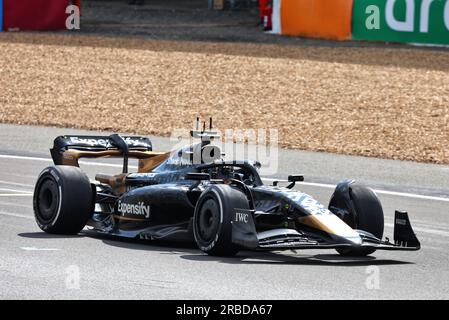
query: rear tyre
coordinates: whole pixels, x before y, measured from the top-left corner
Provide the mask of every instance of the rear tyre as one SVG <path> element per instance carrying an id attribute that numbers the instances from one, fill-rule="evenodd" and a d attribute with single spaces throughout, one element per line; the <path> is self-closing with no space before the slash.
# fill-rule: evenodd
<path id="1" fill-rule="evenodd" d="M 202 193 L 196 205 L 195 209 L 193 225 L 193 231 L 196 243 L 201 250 L 209 255 L 218 256 L 234 256 L 239 251 L 239 247 L 232 243 L 232 221 L 234 214 L 234 208 L 249 209 L 249 205 L 248 200 L 243 193 L 227 185 L 221 185 L 217 184 L 209 187 Z"/>
<path id="2" fill-rule="evenodd" d="M 35 218 L 38 225 L 44 232 L 55 234 L 76 234 L 82 230 L 91 216 L 94 208 L 94 202 L 92 188 L 88 177 L 78 167 L 68 166 L 53 166 L 45 169 L 40 174 L 34 190 L 33 205 Z"/>
<path id="3" fill-rule="evenodd" d="M 365 186 L 354 183 L 349 186 L 349 194 L 353 208 L 344 208 L 351 215 L 344 220 L 351 228 L 366 231 L 378 238 L 382 240 L 384 229 L 384 216 L 382 207 L 380 202 L 373 190 Z M 337 250 L 342 256 L 366 256 L 376 251 L 375 249 L 361 248 L 342 248 Z M 332 198 L 329 207 L 336 206 L 333 203 L 334 198 Z"/>

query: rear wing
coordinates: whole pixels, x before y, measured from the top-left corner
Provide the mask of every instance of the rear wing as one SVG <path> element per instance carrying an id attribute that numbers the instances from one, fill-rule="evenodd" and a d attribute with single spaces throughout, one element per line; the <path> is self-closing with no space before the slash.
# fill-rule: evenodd
<path id="1" fill-rule="evenodd" d="M 124 157 L 124 171 L 127 171 L 127 161 L 128 157 L 135 158 L 142 160 L 151 158 L 155 158 L 152 163 L 156 164 L 161 162 L 167 158 L 169 153 L 157 152 L 152 152 L 152 144 L 149 138 L 138 136 L 120 136 L 115 134 L 110 136 L 98 136 L 70 135 L 58 136 L 54 141 L 53 148 L 49 149 L 55 165 L 64 165 L 79 166 L 78 159 L 83 158 L 116 157 Z M 139 170 L 141 165 L 139 161 Z M 142 162 L 147 164 L 147 161 Z M 148 170 L 148 165 L 145 169 Z"/>
<path id="2" fill-rule="evenodd" d="M 53 149 L 72 149 L 86 151 L 95 151 L 118 150 L 118 146 L 112 141 L 110 136 L 99 136 L 67 135 L 62 136 L 58 136 L 54 141 L 54 145 Z M 123 140 L 125 141 L 128 146 L 129 150 L 152 151 L 152 144 L 149 138 L 145 137 L 137 136 L 122 136 Z"/>

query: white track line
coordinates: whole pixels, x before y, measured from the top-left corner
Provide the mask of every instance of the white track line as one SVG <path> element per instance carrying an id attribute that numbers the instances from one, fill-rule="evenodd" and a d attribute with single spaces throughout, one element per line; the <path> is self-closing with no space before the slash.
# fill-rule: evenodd
<path id="1" fill-rule="evenodd" d="M 0 155 L 0 159 L 8 159 L 25 160 L 29 160 L 47 162 L 53 163 L 52 159 L 48 158 L 36 157 L 21 156 L 9 155 Z M 115 164 L 99 162 L 81 161 L 79 161 L 79 164 L 84 165 L 97 166 L 101 166 L 118 168 L 122 168 L 122 164 Z M 130 165 L 129 168 L 133 169 L 137 169 L 137 166 L 134 166 Z"/>
<path id="2" fill-rule="evenodd" d="M 438 201 L 449 202 L 449 198 L 430 196 L 416 194 L 391 191 L 377 189 L 373 189 L 376 193 L 397 196 L 413 198 L 421 199 Z M 297 182 L 297 184 L 324 188 L 333 189 L 337 186 L 336 185 L 330 184 L 317 183 L 305 182 Z M 287 180 L 267 178 L 261 178 L 264 180 L 269 181 L 273 181 L 288 182 Z"/>
<path id="3" fill-rule="evenodd" d="M 15 186 L 20 186 L 34 188 L 34 185 L 22 183 L 12 182 L 8 181 L 0 180 L 0 184 L 5 184 Z"/>
<path id="4" fill-rule="evenodd" d="M 32 193 L 31 191 L 27 190 L 22 190 L 7 188 L 1 188 L 0 186 L 0 191 L 4 191 L 15 193 L 25 194 Z"/>
<path id="5" fill-rule="evenodd" d="M 0 211 L 0 215 L 16 217 L 28 219 L 34 220 L 34 217 L 32 216 L 24 215 L 8 212 Z"/>
<path id="6" fill-rule="evenodd" d="M 52 248 L 45 248 L 29 247 L 20 247 L 20 249 L 27 251 L 58 251 L 62 249 Z"/>
<path id="7" fill-rule="evenodd" d="M 447 224 L 443 222 L 439 222 L 439 224 L 434 224 L 426 222 L 423 223 L 422 220 L 417 219 L 413 218 L 412 224 L 414 228 L 416 226 L 418 227 L 436 230 L 439 231 L 447 232 L 449 235 L 449 224 Z M 392 227 L 394 224 L 394 220 L 389 217 L 388 216 L 385 220 L 385 224 L 389 223 Z"/>
<path id="8" fill-rule="evenodd" d="M 11 193 L 7 193 L 5 194 L 0 194 L 0 197 L 28 197 L 33 196 L 33 193 L 25 193 L 19 194 Z"/>
<path id="9" fill-rule="evenodd" d="M 376 193 L 381 194 L 391 195 L 396 196 L 413 198 L 420 199 L 431 200 L 438 201 L 449 202 L 449 198 L 439 197 L 432 196 L 428 196 L 416 194 L 407 193 L 399 192 L 387 191 L 383 190 L 373 189 Z"/>
<path id="10" fill-rule="evenodd" d="M 19 203 L 15 203 L 3 201 L 0 200 L 0 205 L 3 206 L 12 207 L 10 206 L 17 207 L 21 207 L 29 209 L 33 209 L 33 206 Z"/>
<path id="11" fill-rule="evenodd" d="M 374 189 L 375 192 L 379 194 L 383 194 L 404 197 L 437 201 L 449 202 L 449 198 L 422 195 L 409 193 L 389 191 L 385 190 Z M 52 162 L 51 158 L 33 157 L 24 156 L 4 155 L 0 155 L 0 159 L 7 159 L 26 160 L 39 161 Z M 114 167 L 121 168 L 122 166 L 118 164 L 114 164 L 97 162 L 90 162 L 80 161 L 80 164 L 86 165 L 99 166 Z M 299 182 L 298 184 L 317 187 L 326 188 L 335 188 L 335 185 L 331 184 L 316 183 L 306 182 Z M 279 181 L 284 182 L 287 180 L 268 178 L 262 178 L 263 180 L 270 181 Z M 130 168 L 134 169 L 138 168 L 135 166 L 129 166 Z"/>
<path id="12" fill-rule="evenodd" d="M 418 232 L 422 232 L 431 234 L 436 235 L 442 236 L 449 237 L 449 232 L 428 228 L 424 228 L 419 226 L 412 225 L 413 229 L 413 231 Z M 385 223 L 385 226 L 389 227 L 394 228 L 394 224 L 390 223 Z"/>
<path id="13" fill-rule="evenodd" d="M 51 162 L 53 161 L 49 158 L 33 157 L 22 156 L 8 155 L 0 155 L 0 158 L 9 159 L 26 160 L 43 161 L 47 162 Z"/>

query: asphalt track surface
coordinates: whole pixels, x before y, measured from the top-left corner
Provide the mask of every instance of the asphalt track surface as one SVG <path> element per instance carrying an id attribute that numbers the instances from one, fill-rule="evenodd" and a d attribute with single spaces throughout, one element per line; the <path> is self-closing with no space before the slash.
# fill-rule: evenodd
<path id="1" fill-rule="evenodd" d="M 45 167 L 51 164 L 48 151 L 54 137 L 61 134 L 86 133 L 78 130 L 8 125 L 0 125 L 0 299 L 110 299 L 296 299 L 449 299 L 449 167 L 442 166 L 287 150 L 280 150 L 279 171 L 274 177 L 285 178 L 288 173 L 305 173 L 306 183 L 297 186 L 326 204 L 332 192 L 332 185 L 345 178 L 354 178 L 375 188 L 382 202 L 386 217 L 385 235 L 391 238 L 394 209 L 408 210 L 414 229 L 423 245 L 419 252 L 401 252 L 379 251 L 369 258 L 357 259 L 342 258 L 331 250 L 316 250 L 263 253 L 243 251 L 235 258 L 208 257 L 191 245 L 126 241 L 115 238 L 94 236 L 86 232 L 76 236 L 57 236 L 44 234 L 34 222 L 32 206 L 32 192 L 37 175 Z M 90 176 L 97 172 L 115 173 L 120 170 L 118 162 L 95 160 L 81 164 Z M 172 143 L 166 138 L 153 137 L 154 150 L 166 150 Z"/>

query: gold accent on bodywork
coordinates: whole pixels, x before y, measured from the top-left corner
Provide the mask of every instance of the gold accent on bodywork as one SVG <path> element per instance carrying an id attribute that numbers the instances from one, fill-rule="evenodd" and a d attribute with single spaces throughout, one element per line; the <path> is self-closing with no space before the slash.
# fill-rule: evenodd
<path id="1" fill-rule="evenodd" d="M 115 157 L 113 158 L 123 157 L 123 153 L 119 150 L 92 151 L 70 150 L 66 150 L 62 155 L 62 164 L 80 167 L 78 161 L 81 158 L 96 158 Z M 150 159 L 154 157 L 163 156 L 170 153 L 161 152 L 147 151 L 143 151 L 129 150 L 129 158 L 146 159 Z"/>
<path id="2" fill-rule="evenodd" d="M 123 194 L 126 190 L 126 179 L 129 174 L 126 173 L 122 174 L 113 175 L 101 174 L 96 174 L 95 179 L 96 180 L 102 183 L 110 185 L 114 189 L 117 194 Z M 150 172 L 161 163 L 169 157 L 170 152 L 164 153 L 154 153 L 152 152 L 150 158 L 143 158 L 139 159 L 139 164 L 138 173 L 146 173 Z M 145 151 L 145 153 L 147 156 L 151 154 Z"/>
<path id="3" fill-rule="evenodd" d="M 150 158 L 143 159 L 139 159 L 138 168 L 138 172 L 141 173 L 146 173 L 150 172 L 164 161 L 170 156 L 170 152 L 166 152 L 168 153 L 163 153 L 152 157 Z"/>
<path id="4" fill-rule="evenodd" d="M 355 231 L 343 221 L 339 218 L 332 214 L 327 215 L 311 215 L 303 217 L 298 218 L 297 222 L 312 228 L 323 231 L 327 233 L 343 237 L 357 237 L 358 233 Z"/>
<path id="5" fill-rule="evenodd" d="M 94 179 L 104 184 L 108 184 L 109 185 L 114 189 L 115 193 L 119 195 L 125 193 L 126 191 L 126 177 L 129 175 L 127 173 L 123 174 L 114 175 L 100 174 L 96 174 Z"/>
<path id="6" fill-rule="evenodd" d="M 141 218 L 133 218 L 119 215 L 115 215 L 114 213 L 113 217 L 120 220 L 137 221 L 146 221 L 145 219 Z"/>
<path id="7" fill-rule="evenodd" d="M 96 180 L 102 183 L 107 184 L 114 188 L 119 187 L 125 184 L 125 181 L 128 174 L 111 175 L 103 174 L 96 174 L 95 179 Z"/>

